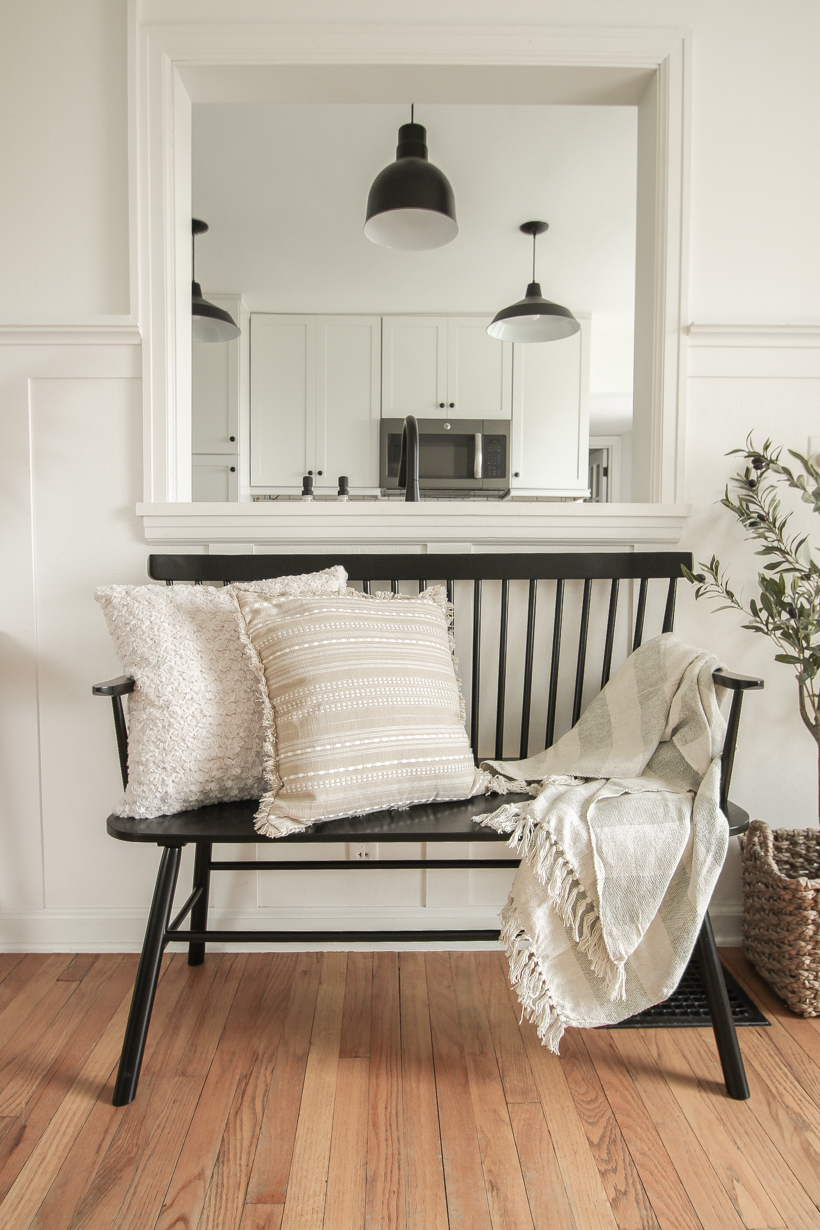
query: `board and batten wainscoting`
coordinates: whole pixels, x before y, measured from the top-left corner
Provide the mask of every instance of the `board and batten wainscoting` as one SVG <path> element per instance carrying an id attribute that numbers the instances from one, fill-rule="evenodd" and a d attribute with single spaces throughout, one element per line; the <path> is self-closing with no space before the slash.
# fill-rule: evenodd
<path id="1" fill-rule="evenodd" d="M 90 696 L 90 683 L 120 671 L 92 592 L 100 583 L 144 583 L 148 550 L 225 552 L 279 550 L 378 550 L 387 535 L 391 550 L 409 550 L 500 549 L 690 549 L 697 559 L 713 551 L 721 526 L 714 507 L 732 462 L 723 453 L 740 443 L 748 428 L 801 447 L 809 408 L 820 403 L 820 327 L 691 326 L 688 337 L 686 505 L 418 505 L 412 510 L 392 505 L 141 505 L 142 424 L 139 333 L 132 323 L 85 326 L 0 329 L 0 383 L 5 411 L 5 441 L 0 467 L 8 512 L 2 523 L 6 572 L 0 736 L 5 807 L 2 822 L 6 855 L 0 868 L 0 944 L 3 948 L 129 950 L 139 948 L 155 869 L 151 852 L 123 852 L 105 835 L 104 820 L 119 795 L 117 760 L 109 714 Z M 729 619 L 696 607 L 684 586 L 678 600 L 677 630 L 684 639 L 708 645 L 739 668 L 766 677 L 766 721 L 749 722 L 735 775 L 738 803 L 776 824 L 784 803 L 767 767 L 776 753 L 790 771 L 789 815 L 811 814 L 814 768 L 793 714 L 792 679 Z M 265 903 L 251 861 L 247 870 L 222 877 L 214 904 L 217 925 L 238 926 L 307 925 L 299 904 Z M 432 902 L 397 911 L 374 877 L 367 909 L 331 890 L 323 924 L 369 925 L 413 923 L 445 908 Z M 736 852 L 732 850 L 711 910 L 720 942 L 739 942 L 740 894 Z M 492 926 L 504 887 L 472 905 L 462 884 L 458 923 Z M 463 872 L 464 885 L 495 873 Z"/>

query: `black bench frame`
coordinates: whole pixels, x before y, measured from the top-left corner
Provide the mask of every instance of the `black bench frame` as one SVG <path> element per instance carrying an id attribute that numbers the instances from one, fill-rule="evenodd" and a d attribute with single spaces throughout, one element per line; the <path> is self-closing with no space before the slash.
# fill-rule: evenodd
<path id="1" fill-rule="evenodd" d="M 169 942 L 188 943 L 188 965 L 203 963 L 206 943 L 473 941 L 498 940 L 498 929 L 329 931 L 213 930 L 207 924 L 211 871 L 248 870 L 248 862 L 213 859 L 214 843 L 282 845 L 351 842 L 500 842 L 505 838 L 475 823 L 471 817 L 494 810 L 498 802 L 491 796 L 326 822 L 275 842 L 259 836 L 252 827 L 257 801 L 222 804 L 149 820 L 108 816 L 108 834 L 122 841 L 157 844 L 162 853 L 126 1029 L 112 1104 L 128 1105 L 135 1096 L 164 950 Z M 148 575 L 167 584 L 247 581 L 314 571 L 342 563 L 350 579 L 371 593 L 371 579 L 387 580 L 395 593 L 401 581 L 418 582 L 419 592 L 427 586 L 427 577 L 445 578 L 449 599 L 453 602 L 456 580 L 473 582 L 470 742 L 477 757 L 480 715 L 482 582 L 501 583 L 500 635 L 496 701 L 494 759 L 504 758 L 503 734 L 506 703 L 510 581 L 529 581 L 519 755 L 528 756 L 536 623 L 537 581 L 555 581 L 545 745 L 550 746 L 554 738 L 566 582 L 584 581 L 571 718 L 574 724 L 582 710 L 593 580 L 610 581 L 600 687 L 610 678 L 621 580 L 639 581 L 632 637 L 633 650 L 643 642 L 649 580 L 667 580 L 662 632 L 673 629 L 677 580 L 682 566 L 693 567 L 689 553 L 546 553 L 423 555 L 150 555 Z M 728 1094 L 738 1100 L 750 1095 L 708 912 L 696 948 Z M 252 870 L 364 870 L 515 867 L 515 859 L 381 859 L 374 861 L 255 861 Z M 743 693 L 764 686 L 762 681 L 720 670 L 714 680 L 733 692 L 722 764 L 721 805 L 732 835 L 746 831 L 749 815 L 728 801 Z M 123 677 L 93 686 L 93 694 L 111 697 L 123 784 L 128 776 L 127 728 L 121 698 L 135 689 L 133 679 Z M 196 846 L 191 894 L 174 918 L 170 919 L 183 846 Z M 181 927 L 190 914 L 190 929 Z"/>

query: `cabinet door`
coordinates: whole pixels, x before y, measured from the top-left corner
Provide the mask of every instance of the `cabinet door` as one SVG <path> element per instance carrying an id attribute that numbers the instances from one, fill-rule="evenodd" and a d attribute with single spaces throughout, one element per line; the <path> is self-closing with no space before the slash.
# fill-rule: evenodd
<path id="1" fill-rule="evenodd" d="M 446 416 L 453 418 L 476 418 L 507 419 L 511 418 L 512 386 L 512 345 L 492 338 L 485 332 L 491 318 L 453 317 L 448 320 L 448 367 Z"/>
<path id="2" fill-rule="evenodd" d="M 192 343 L 192 454 L 225 454 L 238 451 L 239 360 L 240 339 L 220 344 Z M 240 305 L 239 296 L 211 296 L 211 301 L 231 313 L 239 321 Z"/>
<path id="3" fill-rule="evenodd" d="M 302 476 L 310 469 L 314 469 L 316 382 L 316 320 L 313 316 L 253 314 L 251 318 L 251 378 L 250 409 L 251 431 L 250 452 L 252 485 L 300 488 Z"/>
<path id="4" fill-rule="evenodd" d="M 402 418 L 409 413 L 425 418 L 442 418 L 446 416 L 447 344 L 447 319 L 443 317 L 383 317 L 382 417 Z"/>
<path id="5" fill-rule="evenodd" d="M 512 485 L 514 489 L 527 489 L 545 494 L 583 496 L 588 488 L 588 321 L 585 317 L 579 334 L 554 342 L 513 345 Z"/>
<path id="6" fill-rule="evenodd" d="M 212 453 L 206 454 L 193 454 L 192 459 L 192 500 L 206 502 L 236 502 L 238 498 L 237 456 L 233 454 L 220 455 Z"/>
<path id="7" fill-rule="evenodd" d="M 317 318 L 316 337 L 317 384 L 316 389 L 316 488 L 336 489 L 339 475 L 347 475 L 351 488 L 378 488 L 381 343 L 381 321 L 379 317 L 338 316 Z"/>

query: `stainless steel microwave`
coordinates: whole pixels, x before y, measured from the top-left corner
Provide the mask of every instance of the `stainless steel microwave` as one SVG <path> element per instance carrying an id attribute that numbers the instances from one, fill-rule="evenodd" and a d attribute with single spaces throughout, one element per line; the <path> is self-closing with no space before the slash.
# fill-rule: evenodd
<path id="1" fill-rule="evenodd" d="M 419 437 L 419 477 L 421 490 L 461 492 L 503 490 L 510 487 L 510 420 L 418 419 Z M 388 491 L 397 489 L 402 437 L 403 419 L 381 419 L 380 462 L 380 487 Z"/>

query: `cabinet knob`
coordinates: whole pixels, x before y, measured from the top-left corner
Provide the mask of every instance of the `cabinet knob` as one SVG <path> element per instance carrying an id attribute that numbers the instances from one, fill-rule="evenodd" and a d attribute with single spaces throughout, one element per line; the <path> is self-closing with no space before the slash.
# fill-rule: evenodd
<path id="1" fill-rule="evenodd" d="M 236 471 L 236 467 L 234 466 L 230 466 L 230 472 L 232 472 L 232 473 Z"/>
<path id="2" fill-rule="evenodd" d="M 517 471 L 515 473 L 514 471 L 513 477 L 517 478 L 520 477 L 520 473 L 521 472 Z"/>
<path id="3" fill-rule="evenodd" d="M 308 470 L 307 473 L 309 476 L 313 476 L 313 470 L 311 469 L 312 470 Z"/>
<path id="4" fill-rule="evenodd" d="M 236 438 L 236 437 L 232 435 L 228 437 L 230 442 L 235 442 Z"/>
<path id="5" fill-rule="evenodd" d="M 455 407 L 455 403 L 454 402 L 450 402 L 449 404 L 449 408 L 453 408 Z"/>
<path id="6" fill-rule="evenodd" d="M 321 476 L 323 475 L 323 471 L 321 470 L 317 470 L 317 476 Z"/>
<path id="7" fill-rule="evenodd" d="M 439 404 L 439 408 L 445 408 L 445 404 L 444 402 L 440 402 Z"/>

